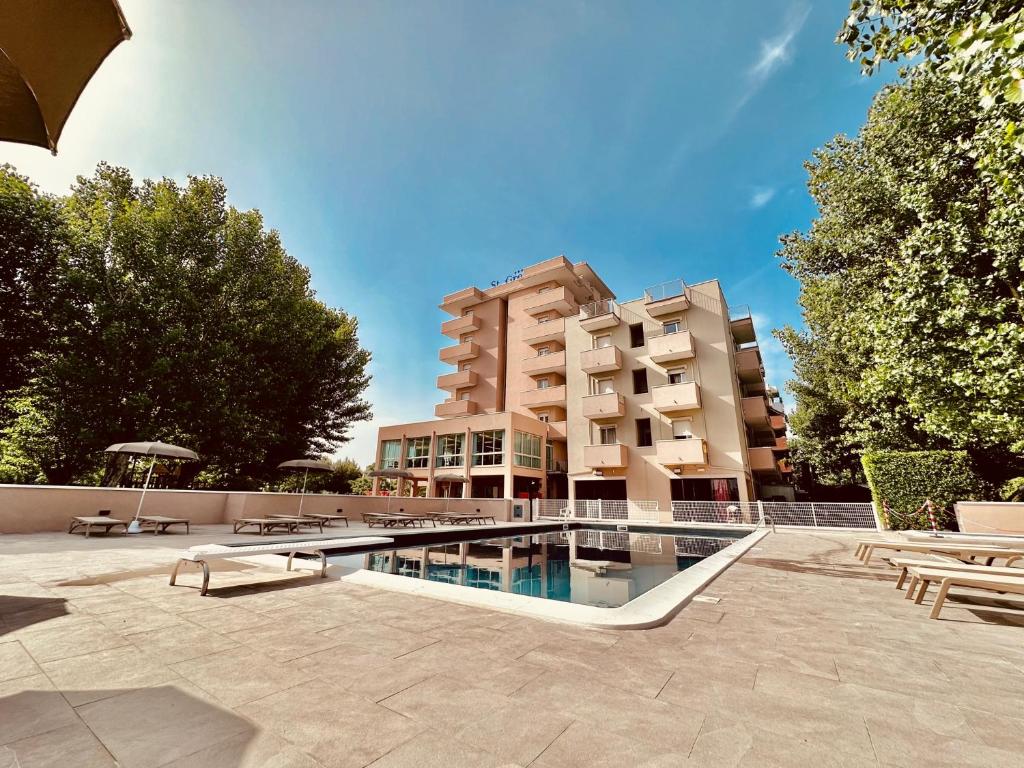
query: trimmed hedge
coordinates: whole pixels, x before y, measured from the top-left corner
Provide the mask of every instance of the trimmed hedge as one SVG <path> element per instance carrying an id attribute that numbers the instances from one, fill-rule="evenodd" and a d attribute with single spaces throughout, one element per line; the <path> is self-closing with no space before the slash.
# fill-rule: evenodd
<path id="1" fill-rule="evenodd" d="M 884 521 L 888 527 L 895 529 L 930 529 L 927 513 L 916 513 L 926 499 L 931 499 L 936 507 L 937 523 L 941 529 L 955 528 L 954 501 L 982 498 L 984 484 L 975 472 L 966 451 L 935 450 L 910 452 L 890 451 L 870 451 L 862 455 L 862 463 L 874 501 L 884 519 L 883 502 L 887 501 L 892 511 L 892 519 Z"/>

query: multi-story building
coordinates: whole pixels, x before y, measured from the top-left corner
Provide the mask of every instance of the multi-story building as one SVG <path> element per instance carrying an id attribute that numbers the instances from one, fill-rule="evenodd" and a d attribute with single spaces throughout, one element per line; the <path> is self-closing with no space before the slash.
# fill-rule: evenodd
<path id="1" fill-rule="evenodd" d="M 524 269 L 484 290 L 472 287 L 445 296 L 440 308 L 453 317 L 440 330 L 456 342 L 440 351 L 440 360 L 456 368 L 438 378 L 438 387 L 449 395 L 435 409 L 436 420 L 383 427 L 378 432 L 377 472 L 426 495 L 470 497 L 525 497 L 653 500 L 666 510 L 671 500 L 740 500 L 789 495 L 785 416 L 775 390 L 766 385 L 750 312 L 730 312 L 717 280 L 688 286 L 679 280 L 648 289 L 642 298 L 620 303 L 587 263 L 573 264 L 561 256 Z"/>

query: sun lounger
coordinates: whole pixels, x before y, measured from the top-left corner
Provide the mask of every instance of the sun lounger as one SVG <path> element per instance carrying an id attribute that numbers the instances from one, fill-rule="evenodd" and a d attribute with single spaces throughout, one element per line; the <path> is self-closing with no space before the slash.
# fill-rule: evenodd
<path id="1" fill-rule="evenodd" d="M 363 520 L 369 527 L 373 527 L 377 525 L 384 527 L 396 527 L 400 526 L 405 527 L 424 527 L 428 521 L 435 526 L 434 521 L 428 517 L 408 515 L 399 513 L 363 513 Z"/>
<path id="2" fill-rule="evenodd" d="M 911 568 L 912 575 L 916 577 L 921 586 L 914 600 L 915 604 L 921 604 L 930 582 L 937 582 L 940 586 L 930 613 L 930 618 L 937 619 L 951 587 L 956 586 L 992 591 L 1000 593 L 1024 594 L 1024 576 L 995 575 L 987 572 L 956 572 L 934 568 Z"/>
<path id="3" fill-rule="evenodd" d="M 432 513 L 431 517 L 439 523 L 453 525 L 459 523 L 471 524 L 476 523 L 483 525 L 488 519 L 491 524 L 495 524 L 495 517 L 492 515 L 473 513 L 437 512 L 439 513 Z"/>
<path id="4" fill-rule="evenodd" d="M 152 527 L 155 534 L 166 533 L 167 528 L 173 525 L 184 525 L 186 528 L 186 534 L 190 533 L 190 520 L 188 519 L 154 515 L 143 515 L 138 518 L 140 524 L 143 528 L 148 527 Z"/>
<path id="5" fill-rule="evenodd" d="M 900 533 L 904 538 L 915 543 L 925 543 L 932 542 L 966 544 L 982 546 L 996 546 L 1012 548 L 1024 548 L 1024 536 L 1018 535 L 1003 534 L 999 535 L 985 534 L 941 533 L 937 535 L 921 531 L 906 531 Z"/>
<path id="6" fill-rule="evenodd" d="M 862 540 L 858 542 L 857 555 L 865 564 L 869 562 L 871 555 L 877 550 L 886 550 L 945 555 L 966 562 L 973 562 L 978 558 L 983 558 L 985 565 L 991 565 L 995 559 L 1005 559 L 1007 567 L 1019 559 L 1024 559 L 1024 550 L 989 546 L 949 543 L 918 543 L 902 541 L 892 541 Z"/>
<path id="7" fill-rule="evenodd" d="M 327 568 L 327 552 L 339 551 L 373 545 L 393 543 L 393 539 L 382 537 L 354 537 L 350 538 L 311 540 L 299 542 L 288 542 L 243 546 L 205 545 L 197 546 L 181 554 L 175 565 L 170 578 L 170 585 L 175 586 L 178 573 L 182 563 L 195 563 L 203 568 L 203 581 L 200 596 L 207 595 L 209 583 L 209 562 L 213 560 L 269 554 L 288 554 L 286 570 L 291 571 L 294 555 L 299 554 L 313 554 L 320 558 L 320 576 L 325 579 Z"/>
<path id="8" fill-rule="evenodd" d="M 916 568 L 926 568 L 959 572 L 973 572 L 1024 577 L 1024 568 L 1012 567 L 999 567 L 965 563 L 957 561 L 928 560 L 908 558 L 893 558 L 889 561 L 900 571 L 895 587 L 900 590 L 909 576 L 910 580 L 907 592 L 908 599 L 913 593 L 916 581 L 911 572 Z"/>
<path id="9" fill-rule="evenodd" d="M 279 514 L 271 514 L 266 516 L 276 520 L 293 521 L 297 527 L 318 527 L 321 533 L 323 531 L 324 521 L 316 517 L 303 515 L 303 516 Z"/>
<path id="10" fill-rule="evenodd" d="M 323 520 L 326 527 L 332 527 L 333 522 L 338 521 L 342 521 L 345 523 L 345 527 L 349 527 L 349 522 L 347 517 L 343 514 L 341 509 L 338 509 L 336 514 L 316 513 L 304 513 L 304 516 L 306 516 Z"/>
<path id="11" fill-rule="evenodd" d="M 251 526 L 258 528 L 261 536 L 268 532 L 272 532 L 275 528 L 284 530 L 290 532 L 298 533 L 298 525 L 293 518 L 238 518 L 233 523 L 233 532 L 237 534 L 244 528 Z"/>
<path id="12" fill-rule="evenodd" d="M 72 533 L 79 528 L 85 527 L 85 537 L 88 538 L 93 527 L 104 529 L 104 533 L 109 533 L 110 529 L 122 525 L 126 536 L 129 522 L 105 515 L 99 515 L 97 516 L 77 516 L 72 518 L 69 526 L 68 533 Z"/>

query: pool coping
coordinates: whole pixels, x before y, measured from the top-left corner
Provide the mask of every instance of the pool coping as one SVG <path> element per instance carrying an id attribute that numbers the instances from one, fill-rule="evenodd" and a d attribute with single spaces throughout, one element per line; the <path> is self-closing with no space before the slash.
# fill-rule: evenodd
<path id="1" fill-rule="evenodd" d="M 665 624 L 726 569 L 770 533 L 769 529 L 757 529 L 727 547 L 695 564 L 622 606 L 614 608 L 602 608 L 446 583 L 422 580 L 399 575 L 333 565 L 328 567 L 328 573 L 343 582 L 425 597 L 527 617 L 600 629 L 647 629 Z"/>

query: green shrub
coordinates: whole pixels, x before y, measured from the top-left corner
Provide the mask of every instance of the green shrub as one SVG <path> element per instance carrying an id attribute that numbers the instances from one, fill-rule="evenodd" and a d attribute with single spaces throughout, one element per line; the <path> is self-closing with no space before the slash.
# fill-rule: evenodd
<path id="1" fill-rule="evenodd" d="M 984 485 L 974 470 L 967 454 L 962 451 L 935 450 L 910 452 L 890 451 L 865 452 L 861 460 L 874 501 L 883 515 L 883 502 L 888 502 L 892 519 L 883 520 L 892 529 L 930 529 L 927 512 L 917 512 L 928 498 L 935 504 L 937 523 L 941 529 L 956 527 L 952 503 L 962 500 L 983 498 Z"/>
<path id="2" fill-rule="evenodd" d="M 1012 502 L 1024 501 L 1024 476 L 1010 478 L 1004 483 L 1000 489 L 1000 497 L 1003 501 Z"/>

